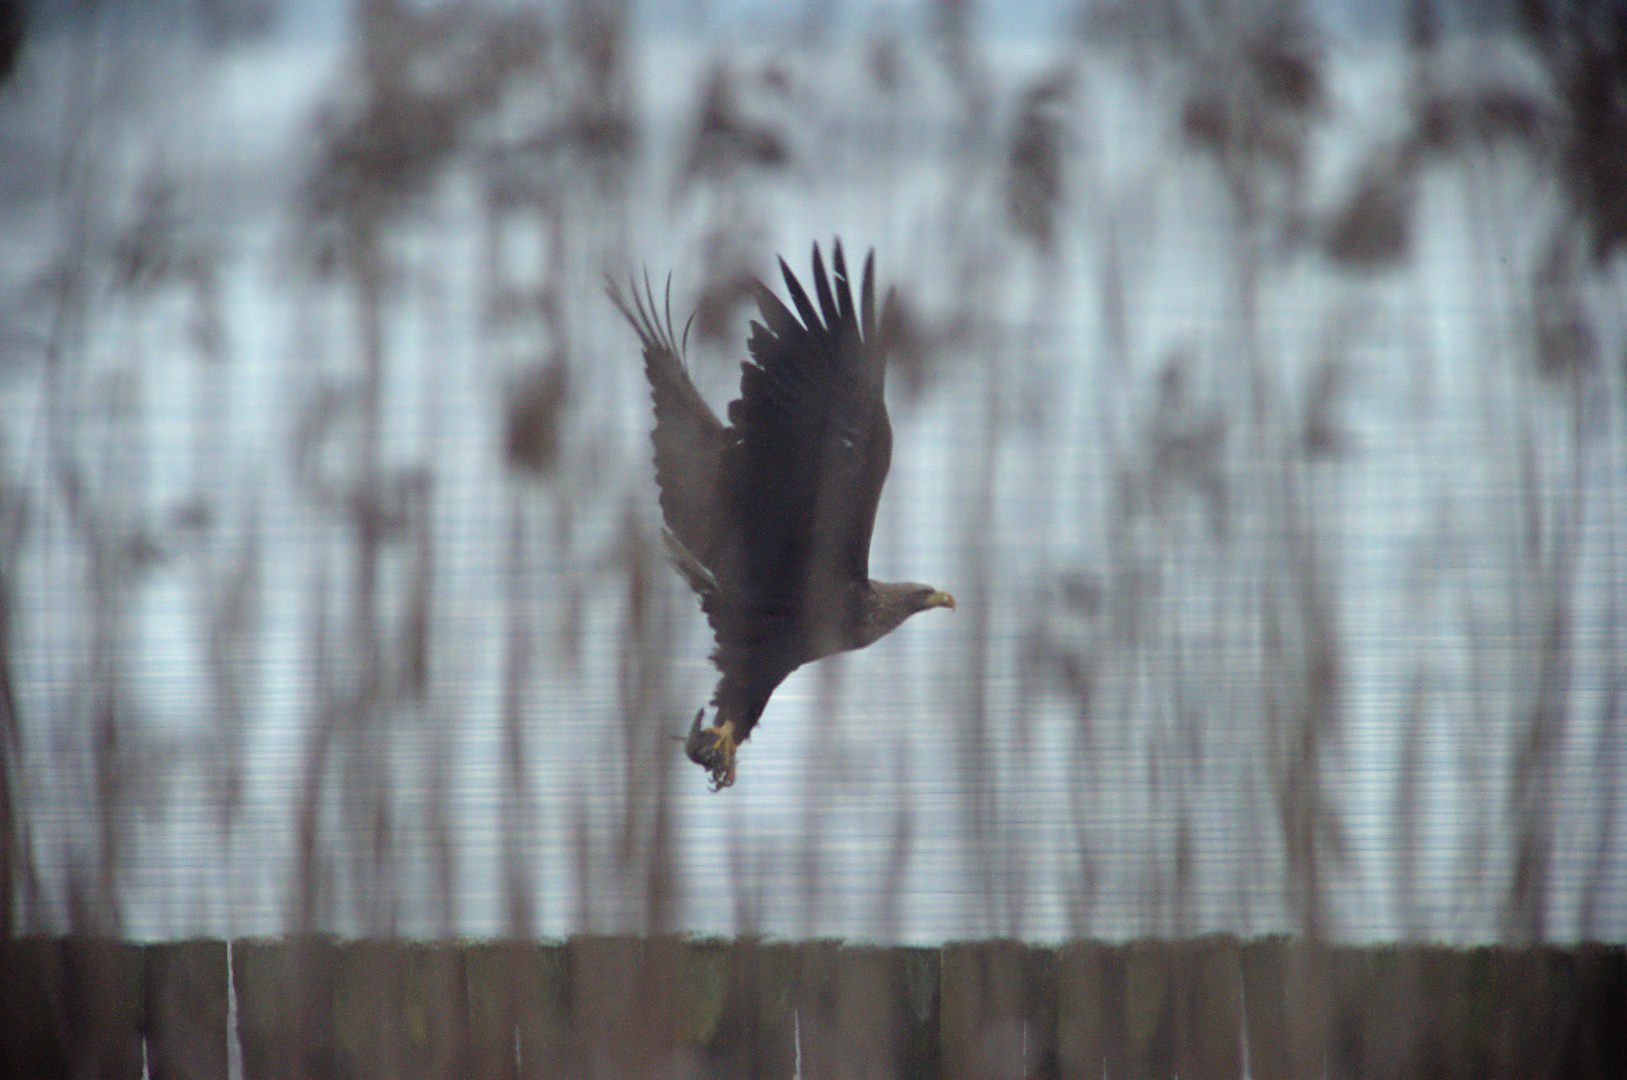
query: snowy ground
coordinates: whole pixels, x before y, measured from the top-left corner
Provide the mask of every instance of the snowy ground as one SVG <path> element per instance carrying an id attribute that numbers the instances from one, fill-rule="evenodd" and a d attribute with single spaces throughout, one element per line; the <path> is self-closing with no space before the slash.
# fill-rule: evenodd
<path id="1" fill-rule="evenodd" d="M 591 82 L 559 46 L 459 124 L 455 141 L 382 219 L 373 262 L 320 263 L 322 230 L 299 211 L 345 125 L 373 105 L 354 49 L 283 43 L 203 53 L 160 42 L 41 46 L 0 103 L 5 217 L 0 297 L 0 430 L 21 820 L 34 888 L 24 916 L 54 927 L 85 919 L 139 937 L 278 933 L 290 929 L 480 935 L 658 928 L 915 941 L 1008 934 L 1030 939 L 1307 928 L 1351 939 L 1621 938 L 1627 931 L 1622 632 L 1626 265 L 1596 263 L 1552 165 L 1553 97 L 1536 62 L 1508 42 L 1460 41 L 1426 62 L 1388 46 L 1326 55 L 1320 101 L 1287 104 L 1224 49 L 1204 61 L 1057 45 L 981 47 L 958 68 L 911 42 L 769 49 L 632 41 L 621 75 L 635 124 L 631 156 L 596 174 L 592 142 L 556 141 Z M 632 336 L 601 293 L 603 273 L 670 273 L 677 312 L 739 267 L 761 274 L 837 234 L 899 288 L 918 336 L 890 376 L 895 448 L 871 572 L 950 588 L 961 609 L 924 615 L 873 648 L 793 675 L 742 752 L 738 786 L 714 795 L 669 739 L 712 690 L 703 618 L 659 560 L 645 390 Z M 565 374 L 557 457 L 538 478 L 505 463 L 506 388 L 552 362 Z M 1496 95 L 1530 104 L 1535 132 L 1420 137 L 1427 105 Z M 690 349 L 698 383 L 719 405 L 733 392 L 746 312 L 722 303 L 724 333 Z M 712 71 L 726 74 L 731 127 L 683 180 Z M 457 39 L 404 78 L 431 88 L 461 76 Z M 782 141 L 782 168 L 735 159 L 759 129 Z"/>

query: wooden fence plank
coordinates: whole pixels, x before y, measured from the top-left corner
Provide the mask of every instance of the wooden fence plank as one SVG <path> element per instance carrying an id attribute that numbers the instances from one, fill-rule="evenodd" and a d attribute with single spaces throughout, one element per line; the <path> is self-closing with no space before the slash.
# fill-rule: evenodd
<path id="1" fill-rule="evenodd" d="M 735 945 L 722 941 L 712 940 L 682 943 L 679 969 L 674 973 L 683 990 L 686 1003 L 675 1019 L 678 1041 L 697 1050 L 717 1044 L 730 999 L 731 953 L 743 957 L 756 951 L 756 941 L 743 941 Z"/>
<path id="2" fill-rule="evenodd" d="M 977 1080 L 1029 1075 L 1035 1071 L 1054 1072 L 1057 1058 L 1056 1035 L 1057 1024 L 1055 952 L 1031 948 L 1016 941 L 1000 940 L 977 943 L 952 943 L 943 949 L 940 1030 L 945 1076 Z"/>
<path id="3" fill-rule="evenodd" d="M 878 1063 L 879 1069 L 851 1072 L 842 1075 L 904 1076 L 914 1074 L 919 1065 L 906 1060 L 909 1049 L 921 1049 L 919 1042 L 910 1038 L 912 1026 L 902 954 L 896 950 L 877 946 L 848 946 L 838 952 L 839 1029 L 858 1064 Z"/>
<path id="4" fill-rule="evenodd" d="M 1258 1080 L 1322 1080 L 1330 1058 L 1330 1026 L 1332 983 L 1332 962 L 1326 945 L 1271 937 L 1244 944 L 1240 957 L 1243 978 L 1249 1075 Z"/>
<path id="5" fill-rule="evenodd" d="M 908 948 L 899 950 L 902 985 L 900 1048 L 901 1078 L 924 1078 L 942 1076 L 941 1041 L 939 1037 L 941 1026 L 941 998 L 942 950 L 933 948 Z"/>
<path id="6" fill-rule="evenodd" d="M 572 936 L 566 947 L 566 998 L 570 1035 L 568 1046 L 569 1071 L 580 1076 L 639 1076 L 648 1056 L 645 1034 L 635 1020 L 639 1005 L 643 945 L 639 938 L 595 935 Z"/>
<path id="7" fill-rule="evenodd" d="M 696 976 L 708 972 L 704 956 L 697 961 L 688 942 L 673 936 L 650 938 L 578 936 L 567 944 L 567 999 L 571 1033 L 569 1069 L 576 1074 L 628 1076 L 632 1077 L 685 1071 L 701 1051 L 692 1036 L 696 1028 L 706 1026 L 703 1014 L 722 1009 L 714 998 L 718 988 Z"/>
<path id="8" fill-rule="evenodd" d="M 341 943 L 335 959 L 332 1023 L 336 1061 L 340 1075 L 357 1080 L 385 1080 L 399 1075 L 404 1066 L 401 1052 L 402 994 L 399 949 L 383 941 L 363 940 Z"/>
<path id="9" fill-rule="evenodd" d="M 1330 952 L 1331 1004 L 1329 1043 L 1329 1071 L 1334 1074 L 1400 1078 L 1403 1074 L 1409 1048 L 1415 1043 L 1420 1014 L 1418 960 L 1409 953 L 1384 949 L 1338 948 Z"/>
<path id="10" fill-rule="evenodd" d="M 1627 1076 L 1627 952 L 1619 945 L 1587 945 L 1576 951 L 1578 1009 L 1569 1029 L 1574 1033 L 1568 1044 L 1565 1066 L 1572 1075 L 1598 1079 Z"/>
<path id="11" fill-rule="evenodd" d="M 195 940 L 183 942 L 156 944 L 146 948 L 145 982 L 149 1074 L 153 1080 L 213 1080 L 227 1076 L 228 977 L 226 944 L 217 940 Z"/>
<path id="12" fill-rule="evenodd" d="M 1620 946 L 1589 945 L 1574 949 L 1552 947 L 1524 950 L 1499 950 L 1492 990 L 1480 1007 L 1481 1016 L 1491 1015 L 1493 1057 L 1499 1076 L 1554 1076 L 1598 1078 L 1627 1076 L 1627 952 Z"/>
<path id="13" fill-rule="evenodd" d="M 564 1001 L 564 954 L 561 946 L 529 942 L 471 944 L 464 951 L 464 975 L 469 1013 L 471 1075 L 479 1080 L 551 1080 L 564 1074 L 567 1026 Z"/>
<path id="14" fill-rule="evenodd" d="M 898 950 L 866 946 L 843 946 L 834 942 L 814 942 L 798 947 L 797 979 L 793 1002 L 801 1075 L 807 1079 L 914 1075 L 922 1065 L 906 1055 L 922 1050 L 914 1019 L 916 1007 L 908 983 L 907 956 Z"/>
<path id="15" fill-rule="evenodd" d="M 697 1057 L 710 1074 L 725 1077 L 790 1078 L 795 1069 L 795 1035 L 792 1016 L 798 961 L 794 947 L 745 939 L 737 943 L 715 941 L 692 944 L 691 961 L 709 991 L 697 1007 L 693 1032 Z M 710 991 L 721 968 L 723 983 L 715 1014 L 710 1007 Z"/>
<path id="16" fill-rule="evenodd" d="M 720 1014 L 726 972 L 710 964 L 708 955 L 695 949 L 690 942 L 676 935 L 661 935 L 646 940 L 641 978 L 643 1016 L 640 1022 L 645 1029 L 651 1052 L 651 1072 L 662 1076 L 691 1074 L 699 1051 L 700 1035 Z"/>
<path id="17" fill-rule="evenodd" d="M 237 997 L 238 1031 L 246 1080 L 327 1080 L 338 1075 L 334 1026 L 334 1002 L 338 947 L 330 937 L 302 936 L 281 940 L 235 940 L 232 950 L 233 983 Z"/>
<path id="18" fill-rule="evenodd" d="M 1464 953 L 1440 947 L 1424 947 L 1410 950 L 1415 959 L 1418 982 L 1418 1009 L 1414 1040 L 1403 1056 L 1403 1075 L 1418 1080 L 1465 1080 L 1486 1075 L 1485 1064 L 1479 1060 L 1476 1046 L 1467 1025 L 1464 991 L 1466 987 Z"/>
<path id="19" fill-rule="evenodd" d="M 70 1068 L 65 1015 L 63 1011 L 63 974 L 59 942 L 42 936 L 0 941 L 0 976 L 7 991 L 0 994 L 0 1075 L 20 1077 L 67 1077 Z"/>
<path id="20" fill-rule="evenodd" d="M 1288 1004 L 1285 993 L 1286 975 L 1286 940 L 1278 937 L 1255 940 L 1244 945 L 1240 959 L 1243 973 L 1248 1067 L 1252 1080 L 1287 1080 L 1291 1076 L 1288 1043 Z"/>
<path id="21" fill-rule="evenodd" d="M 799 1074 L 809 1080 L 826 1080 L 882 1074 L 892 1056 L 887 1042 L 894 1037 L 894 1016 L 885 1011 L 866 1017 L 863 1011 L 880 1007 L 872 993 L 844 978 L 841 943 L 834 941 L 807 942 L 798 948 L 796 984 L 792 1003 Z M 856 992 L 870 999 L 860 1003 L 851 996 Z M 853 1029 L 861 1023 L 869 1029 L 863 1034 Z"/>
<path id="22" fill-rule="evenodd" d="M 62 1007 L 71 1075 L 93 1076 L 107 1080 L 137 1080 L 144 1071 L 145 987 L 145 951 L 135 944 L 103 938 L 70 937 L 61 940 Z"/>
<path id="23" fill-rule="evenodd" d="M 1065 1080 L 1101 1080 L 1110 1055 L 1116 1060 L 1122 1052 L 1108 1048 L 1120 1029 L 1116 1016 L 1121 993 L 1119 986 L 1120 956 L 1110 947 L 1095 943 L 1077 943 L 1066 946 L 1059 952 L 1057 974 L 1057 1033 L 1058 1075 Z"/>
<path id="24" fill-rule="evenodd" d="M 1241 1080 L 1242 980 L 1236 939 L 1217 936 L 1175 946 L 1173 968 L 1176 1033 L 1176 1074 L 1183 1077 L 1201 1077 L 1207 1080 Z"/>
<path id="25" fill-rule="evenodd" d="M 407 1080 L 419 1076 L 427 1080 L 464 1080 L 469 1076 L 471 1065 L 468 997 L 463 965 L 463 949 L 454 943 L 413 944 L 405 946 L 400 953 L 399 1054 L 403 1066 L 394 1074 Z"/>
<path id="26" fill-rule="evenodd" d="M 1286 1012 L 1290 1075 L 1297 1080 L 1322 1080 L 1327 1076 L 1332 988 L 1331 963 L 1327 946 L 1319 942 L 1291 941 L 1285 947 L 1285 978 L 1283 990 Z"/>
<path id="27" fill-rule="evenodd" d="M 1110 1076 L 1127 1080 L 1170 1080 L 1175 1071 L 1177 1035 L 1172 947 L 1163 941 L 1138 941 L 1127 946 L 1122 953 L 1120 1017 L 1122 1040 L 1119 1056 L 1109 1061 Z"/>

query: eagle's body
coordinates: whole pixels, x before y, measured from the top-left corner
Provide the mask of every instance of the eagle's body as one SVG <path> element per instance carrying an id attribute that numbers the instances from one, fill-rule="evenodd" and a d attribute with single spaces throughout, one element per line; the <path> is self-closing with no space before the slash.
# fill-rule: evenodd
<path id="1" fill-rule="evenodd" d="M 817 309 L 782 259 L 780 263 L 795 315 L 759 281 L 755 290 L 761 321 L 752 324 L 740 398 L 729 405 L 727 427 L 715 416 L 687 377 L 667 309 L 664 326 L 648 288 L 629 305 L 613 287 L 611 296 L 641 336 L 655 410 L 654 459 L 671 560 L 698 594 L 717 638 L 713 659 L 722 674 L 712 701 L 717 715 L 704 729 L 698 714 L 685 746 L 690 758 L 710 771 L 716 788 L 733 783 L 735 745 L 749 737 L 773 690 L 800 665 L 874 642 L 918 610 L 955 603 L 948 594 L 921 584 L 876 582 L 868 577 L 868 556 L 877 504 L 890 462 L 892 433 L 883 398 L 885 365 L 874 304 L 873 255 L 867 259 L 857 308 L 839 243 L 832 252 L 833 280 L 828 280 L 816 245 L 812 258 Z"/>

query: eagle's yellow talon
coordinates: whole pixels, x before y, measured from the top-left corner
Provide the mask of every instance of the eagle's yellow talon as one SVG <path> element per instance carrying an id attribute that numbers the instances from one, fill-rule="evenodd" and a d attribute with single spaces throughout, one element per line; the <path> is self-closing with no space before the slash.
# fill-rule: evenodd
<path id="1" fill-rule="evenodd" d="M 709 770 L 711 777 L 711 790 L 717 791 L 732 785 L 735 779 L 735 758 L 736 742 L 733 736 L 733 721 L 726 721 L 720 725 L 704 728 L 699 727 L 700 715 L 696 720 L 685 742 L 686 753 L 690 760 Z"/>

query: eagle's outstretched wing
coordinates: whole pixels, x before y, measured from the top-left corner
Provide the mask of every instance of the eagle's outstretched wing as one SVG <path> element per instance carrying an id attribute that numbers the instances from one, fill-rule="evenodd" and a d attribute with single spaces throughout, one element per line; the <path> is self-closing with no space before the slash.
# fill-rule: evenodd
<path id="1" fill-rule="evenodd" d="M 873 253 L 865 263 L 857 308 L 840 243 L 832 251 L 834 280 L 827 278 L 817 244 L 812 255 L 812 280 L 817 306 L 782 259 L 780 266 L 796 315 L 760 282 L 755 293 L 762 320 L 752 324 L 748 346 L 752 359 L 742 365 L 742 397 L 731 404 L 720 467 L 721 490 L 732 500 L 741 533 L 741 563 L 731 574 L 754 605 L 794 607 L 867 581 L 870 542 L 877 505 L 890 464 L 892 433 L 884 401 L 884 358 L 876 340 Z"/>
<path id="2" fill-rule="evenodd" d="M 673 331 L 669 279 L 663 307 L 658 307 L 646 276 L 642 297 L 634 282 L 629 303 L 613 280 L 606 283 L 608 294 L 640 336 L 654 406 L 655 426 L 652 435 L 655 471 L 665 525 L 681 547 L 673 552 L 673 560 L 697 591 L 703 591 L 693 569 L 711 567 L 725 530 L 717 494 L 718 466 L 724 443 L 724 427 L 691 382 L 682 358 L 688 325 L 681 340 Z"/>

